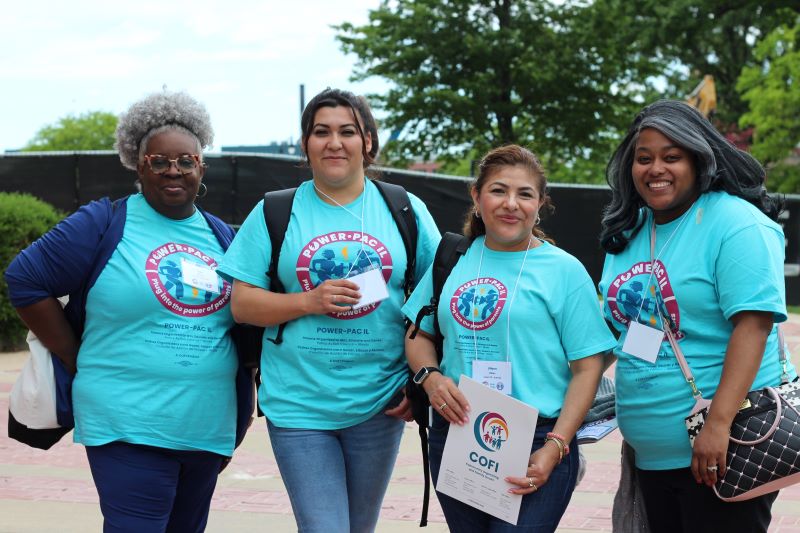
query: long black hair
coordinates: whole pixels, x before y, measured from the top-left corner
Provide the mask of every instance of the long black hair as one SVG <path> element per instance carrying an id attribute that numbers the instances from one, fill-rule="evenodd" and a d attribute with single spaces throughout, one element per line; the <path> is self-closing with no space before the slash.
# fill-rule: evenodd
<path id="1" fill-rule="evenodd" d="M 637 115 L 624 138 L 615 151 L 606 168 L 606 178 L 612 190 L 612 200 L 604 211 L 600 239 L 602 247 L 610 254 L 622 252 L 641 227 L 640 210 L 645 204 L 635 189 L 632 174 L 635 146 L 641 131 L 647 128 L 655 129 L 691 154 L 694 159 L 697 185 L 700 194 L 710 191 L 724 191 L 750 202 L 772 220 L 776 220 L 784 204 L 780 198 L 768 195 L 765 186 L 766 173 L 761 164 L 750 154 L 738 149 L 725 139 L 701 113 L 684 102 L 671 100 L 661 100 L 646 107 Z"/>

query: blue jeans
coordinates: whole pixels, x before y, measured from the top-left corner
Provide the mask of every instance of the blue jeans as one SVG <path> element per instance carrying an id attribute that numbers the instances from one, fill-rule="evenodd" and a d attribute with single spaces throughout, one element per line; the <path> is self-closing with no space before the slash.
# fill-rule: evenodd
<path id="1" fill-rule="evenodd" d="M 375 531 L 382 501 L 392 473 L 405 423 L 401 420 L 384 415 L 382 411 L 370 419 L 354 426 L 337 430 L 323 430 L 280 428 L 267 421 L 272 448 L 288 493 L 299 532 L 345 532 L 362 533 Z"/>
<path id="2" fill-rule="evenodd" d="M 86 447 L 87 458 L 98 493 L 104 521 L 103 532 L 112 533 L 201 532 L 205 530 L 211 498 L 214 491 L 223 457 L 211 452 L 175 450 L 118 442 L 113 442 L 105 445 Z"/>
<path id="3" fill-rule="evenodd" d="M 523 531 L 533 533 L 550 533 L 554 532 L 569 502 L 575 487 L 578 470 L 578 458 L 577 441 L 570 442 L 570 452 L 559 465 L 554 468 L 546 484 L 533 493 L 523 496 L 517 526 L 511 524 L 437 491 L 437 495 L 450 530 L 459 533 L 495 533 L 517 531 Z M 432 426 L 429 431 L 429 455 L 432 478 L 435 484 L 438 478 L 445 441 L 448 432 L 449 424 L 435 411 Z M 537 426 L 532 447 L 531 454 L 542 447 L 547 433 L 553 430 L 553 424 Z"/>

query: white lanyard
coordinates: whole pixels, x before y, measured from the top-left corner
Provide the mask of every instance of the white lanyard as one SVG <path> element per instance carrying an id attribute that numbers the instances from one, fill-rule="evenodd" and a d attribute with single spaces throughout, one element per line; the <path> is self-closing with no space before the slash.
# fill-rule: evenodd
<path id="1" fill-rule="evenodd" d="M 533 239 L 532 234 L 529 239 L 511 296 L 508 302 L 507 315 L 507 328 L 506 351 L 506 362 L 510 362 L 510 336 L 511 310 L 516 294 L 518 286 Z M 478 271 L 476 277 L 476 282 L 471 309 L 474 314 L 478 290 L 478 284 L 480 277 L 484 252 L 486 248 L 485 236 L 482 244 L 481 253 L 479 259 Z M 477 338 L 475 320 L 470 317 L 472 323 L 473 341 L 475 360 L 479 360 L 477 345 Z"/>
<path id="2" fill-rule="evenodd" d="M 360 250 L 356 258 L 351 264 L 350 268 L 344 277 L 347 279 L 363 253 L 372 267 L 376 267 L 375 266 L 368 254 L 364 254 L 364 209 L 366 204 L 367 186 L 365 181 L 361 199 L 362 203 L 360 217 L 321 190 L 312 182 L 314 189 L 320 194 L 344 210 L 360 222 L 360 237 L 361 245 Z"/>
<path id="3" fill-rule="evenodd" d="M 638 322 L 647 295 L 649 290 L 655 268 L 655 264 L 661 257 L 674 236 L 675 236 L 683 224 L 694 210 L 694 204 L 681 218 L 678 224 L 669 236 L 664 244 L 661 248 L 657 256 L 654 257 L 656 234 L 656 227 L 654 215 L 651 225 L 650 240 L 650 272 L 644 289 L 641 303 L 635 320 Z"/>

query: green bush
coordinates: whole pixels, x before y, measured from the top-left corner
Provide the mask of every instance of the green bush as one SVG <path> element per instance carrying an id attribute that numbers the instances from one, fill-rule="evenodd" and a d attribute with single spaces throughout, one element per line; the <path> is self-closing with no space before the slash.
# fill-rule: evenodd
<path id="1" fill-rule="evenodd" d="M 65 216 L 49 204 L 27 194 L 0 192 L 0 265 L 4 271 L 16 255 L 61 220 Z M 27 329 L 19 318 L 9 300 L 7 287 L 4 277 L 0 277 L 0 350 L 18 349 L 23 345 Z"/>

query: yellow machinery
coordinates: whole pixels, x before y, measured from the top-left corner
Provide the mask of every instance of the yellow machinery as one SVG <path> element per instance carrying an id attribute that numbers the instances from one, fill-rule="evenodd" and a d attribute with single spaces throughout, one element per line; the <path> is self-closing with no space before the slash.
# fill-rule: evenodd
<path id="1" fill-rule="evenodd" d="M 704 116 L 709 117 L 713 114 L 716 109 L 717 103 L 715 84 L 713 76 L 707 74 L 686 99 L 687 103 L 699 110 Z"/>

